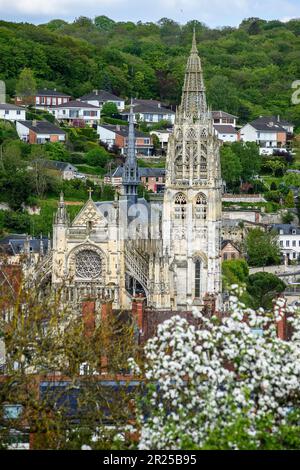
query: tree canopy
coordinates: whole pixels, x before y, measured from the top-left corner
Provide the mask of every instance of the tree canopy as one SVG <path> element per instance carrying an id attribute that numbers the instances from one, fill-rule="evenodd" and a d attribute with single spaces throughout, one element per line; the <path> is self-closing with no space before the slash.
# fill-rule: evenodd
<path id="1" fill-rule="evenodd" d="M 56 88 L 70 94 L 76 98 L 96 88 L 110 91 L 127 98 L 131 96 L 156 99 L 175 105 L 179 102 L 185 66 L 191 43 L 193 27 L 195 25 L 199 52 L 202 60 L 209 102 L 214 107 L 240 116 L 242 123 L 264 114 L 280 115 L 300 125 L 300 109 L 291 102 L 291 85 L 300 75 L 299 47 L 300 43 L 300 20 L 292 20 L 285 23 L 257 19 L 244 20 L 239 27 L 211 29 L 197 20 L 181 25 L 171 19 L 163 18 L 157 22 L 117 22 L 101 14 L 94 19 L 80 17 L 70 24 L 58 18 L 40 26 L 24 23 L 0 22 L 0 79 L 5 80 L 8 94 L 13 97 L 20 72 L 25 68 L 30 68 L 34 74 L 38 87 Z"/>

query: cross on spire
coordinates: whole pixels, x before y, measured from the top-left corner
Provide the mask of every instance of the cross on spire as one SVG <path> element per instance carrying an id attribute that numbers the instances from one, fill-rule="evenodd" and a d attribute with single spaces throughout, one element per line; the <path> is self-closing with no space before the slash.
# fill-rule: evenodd
<path id="1" fill-rule="evenodd" d="M 92 193 L 93 191 L 91 187 L 89 187 L 88 190 L 89 195 L 89 199 L 93 198 L 92 197 Z"/>

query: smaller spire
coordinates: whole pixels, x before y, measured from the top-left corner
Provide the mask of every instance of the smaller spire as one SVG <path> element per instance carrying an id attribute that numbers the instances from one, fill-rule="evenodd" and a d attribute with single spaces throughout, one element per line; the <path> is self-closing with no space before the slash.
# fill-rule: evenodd
<path id="1" fill-rule="evenodd" d="M 43 237 L 42 232 L 40 235 L 40 255 L 43 256 L 44 254 L 44 250 Z"/>
<path id="2" fill-rule="evenodd" d="M 193 27 L 193 37 L 192 42 L 191 53 L 195 53 L 198 54 L 197 44 L 196 39 L 196 34 L 195 27 Z"/>
<path id="3" fill-rule="evenodd" d="M 60 196 L 60 200 L 58 205 L 58 209 L 56 213 L 55 218 L 54 220 L 56 224 L 68 224 L 69 220 L 67 211 L 65 205 L 64 199 L 64 195 L 62 191 L 61 190 Z"/>

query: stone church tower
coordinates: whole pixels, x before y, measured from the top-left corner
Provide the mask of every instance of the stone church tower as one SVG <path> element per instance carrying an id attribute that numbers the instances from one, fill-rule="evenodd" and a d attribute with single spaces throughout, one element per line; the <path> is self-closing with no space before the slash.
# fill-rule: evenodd
<path id="1" fill-rule="evenodd" d="M 187 63 L 183 88 L 181 103 L 177 110 L 173 135 L 169 139 L 167 158 L 167 169 L 166 186 L 163 204 L 163 249 L 169 254 L 170 272 L 169 286 L 170 292 L 170 305 L 178 310 L 188 309 L 190 304 L 197 304 L 202 305 L 205 294 L 215 294 L 217 307 L 221 306 L 221 261 L 220 252 L 221 230 L 221 179 L 219 153 L 219 144 L 214 132 L 212 119 L 210 110 L 207 105 L 201 62 L 198 54 L 194 32 L 191 51 Z"/>
<path id="2" fill-rule="evenodd" d="M 190 310 L 192 305 L 204 306 L 207 295 L 214 299 L 217 308 L 221 309 L 221 260 L 220 251 L 221 229 L 221 182 L 218 140 L 214 133 L 211 113 L 207 105 L 202 69 L 194 34 L 191 52 L 187 63 L 181 103 L 177 110 L 174 131 L 169 140 L 167 159 L 166 187 L 163 199 L 155 198 L 149 201 L 137 196 L 137 188 L 140 181 L 135 151 L 135 140 L 132 103 L 129 121 L 127 158 L 123 168 L 121 195 L 113 201 L 93 202 L 90 194 L 88 200 L 72 222 L 68 218 L 65 202 L 61 196 L 54 222 L 52 250 L 42 259 L 34 274 L 39 284 L 56 289 L 64 287 L 65 298 L 77 308 L 84 298 L 94 298 L 100 304 L 110 300 L 114 309 L 130 309 L 134 298 L 138 295 L 142 296 L 149 307 L 163 311 L 179 311 Z"/>

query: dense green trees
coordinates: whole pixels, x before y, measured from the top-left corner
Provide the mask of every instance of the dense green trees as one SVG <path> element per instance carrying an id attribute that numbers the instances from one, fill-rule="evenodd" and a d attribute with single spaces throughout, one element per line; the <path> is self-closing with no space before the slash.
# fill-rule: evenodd
<path id="1" fill-rule="evenodd" d="M 273 231 L 269 232 L 265 232 L 259 228 L 256 228 L 249 231 L 246 239 L 245 246 L 248 258 L 249 266 L 260 266 L 262 267 L 270 265 L 275 265 L 280 264 L 280 259 L 281 259 L 279 246 L 277 241 L 278 237 Z"/>
<path id="2" fill-rule="evenodd" d="M 38 87 L 56 87 L 77 97 L 95 88 L 103 88 L 126 97 L 132 96 L 157 99 L 175 104 L 179 102 L 186 59 L 190 48 L 193 26 L 195 25 L 199 50 L 202 59 L 209 100 L 214 107 L 239 115 L 243 121 L 257 117 L 261 114 L 277 114 L 293 120 L 300 126 L 300 109 L 291 103 L 292 83 L 300 77 L 299 35 L 300 20 L 292 20 L 286 23 L 266 21 L 255 18 L 247 19 L 237 28 L 211 29 L 197 21 L 181 25 L 165 17 L 156 23 L 117 22 L 102 15 L 92 20 L 83 16 L 71 23 L 56 19 L 44 25 L 18 24 L 0 21 L 0 78 L 6 81 L 8 93 L 13 97 L 20 72 L 26 67 L 33 71 Z"/>
<path id="3" fill-rule="evenodd" d="M 241 182 L 249 182 L 252 178 L 258 174 L 261 166 L 261 158 L 259 154 L 259 150 L 256 144 L 252 142 L 235 142 L 231 144 L 227 144 L 222 147 L 220 152 L 222 176 L 223 180 L 226 182 L 229 189 L 238 188 Z"/>
<path id="4" fill-rule="evenodd" d="M 284 291 L 286 287 L 285 283 L 280 279 L 272 273 L 264 272 L 259 272 L 249 276 L 247 284 L 247 292 L 251 295 L 253 300 L 254 308 L 258 308 L 262 307 L 269 310 L 272 309 L 273 299 Z"/>

